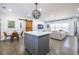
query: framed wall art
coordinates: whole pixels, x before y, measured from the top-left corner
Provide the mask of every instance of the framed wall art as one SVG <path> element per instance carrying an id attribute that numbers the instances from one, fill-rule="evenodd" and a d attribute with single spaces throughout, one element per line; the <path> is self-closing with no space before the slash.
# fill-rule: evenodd
<path id="1" fill-rule="evenodd" d="M 8 21 L 8 28 L 15 28 L 15 21 Z"/>

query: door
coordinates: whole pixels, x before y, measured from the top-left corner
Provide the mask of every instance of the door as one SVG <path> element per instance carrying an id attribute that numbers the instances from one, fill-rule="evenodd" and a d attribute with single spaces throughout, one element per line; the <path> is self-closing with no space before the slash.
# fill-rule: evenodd
<path id="1" fill-rule="evenodd" d="M 32 20 L 26 20 L 26 31 L 32 31 Z"/>

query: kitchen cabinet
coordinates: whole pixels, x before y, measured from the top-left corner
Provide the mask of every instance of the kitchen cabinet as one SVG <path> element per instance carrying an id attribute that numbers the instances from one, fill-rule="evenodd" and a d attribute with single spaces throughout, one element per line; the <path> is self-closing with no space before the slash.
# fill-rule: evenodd
<path id="1" fill-rule="evenodd" d="M 24 34 L 24 45 L 27 50 L 34 55 L 43 55 L 48 53 L 49 51 L 49 32 L 43 32 L 45 33 L 41 32 L 37 33 L 39 32 L 34 33 L 36 32 L 27 32 L 25 33 Z"/>

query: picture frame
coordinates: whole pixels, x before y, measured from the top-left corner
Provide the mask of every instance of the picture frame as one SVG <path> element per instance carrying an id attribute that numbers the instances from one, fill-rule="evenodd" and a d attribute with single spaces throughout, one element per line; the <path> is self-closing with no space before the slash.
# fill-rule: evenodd
<path id="1" fill-rule="evenodd" d="M 8 23 L 8 28 L 15 28 L 15 21 L 13 21 L 9 20 Z"/>

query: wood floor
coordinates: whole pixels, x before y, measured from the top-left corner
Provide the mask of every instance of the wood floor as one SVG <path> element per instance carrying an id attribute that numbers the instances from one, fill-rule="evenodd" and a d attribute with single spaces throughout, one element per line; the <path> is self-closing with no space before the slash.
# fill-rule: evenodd
<path id="1" fill-rule="evenodd" d="M 49 53 L 46 55 L 73 55 L 77 54 L 76 45 L 77 47 L 76 42 L 77 39 L 74 37 L 68 37 L 62 41 L 57 40 L 53 39 L 49 39 Z M 0 44 L 0 55 L 30 55 L 30 53 L 25 50 L 24 45 L 24 41 L 21 37 L 19 41 L 15 40 L 12 44 L 9 40 L 5 41 L 1 41 Z"/>
<path id="2" fill-rule="evenodd" d="M 23 41 L 25 40 L 21 39 L 19 41 L 15 40 L 12 44 L 10 41 L 10 40 L 0 42 L 0 55 L 29 55 L 30 53 L 25 50 L 24 46 L 24 42 Z"/>
<path id="3" fill-rule="evenodd" d="M 49 51 L 50 55 L 76 55 L 77 53 L 77 38 L 75 37 L 68 37 L 62 41 L 54 40 L 55 39 L 50 39 L 50 46 L 49 44 L 50 48 L 50 53 Z"/>

